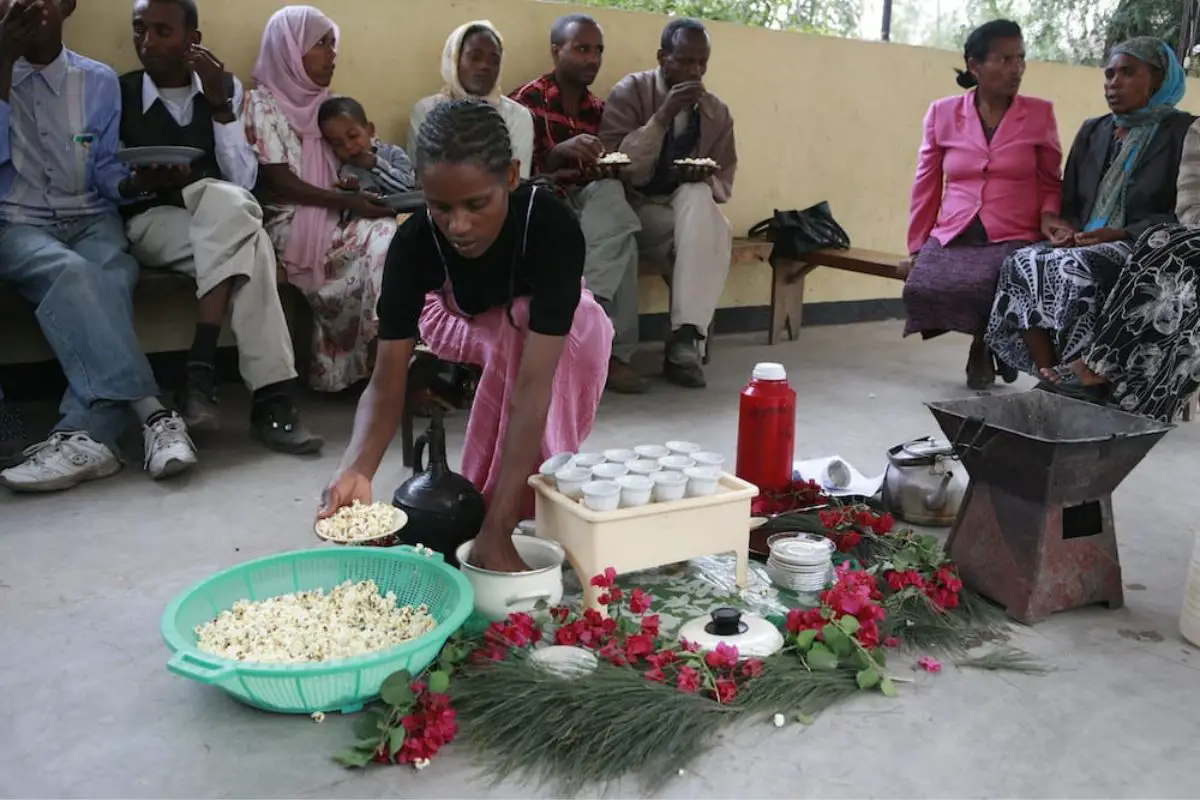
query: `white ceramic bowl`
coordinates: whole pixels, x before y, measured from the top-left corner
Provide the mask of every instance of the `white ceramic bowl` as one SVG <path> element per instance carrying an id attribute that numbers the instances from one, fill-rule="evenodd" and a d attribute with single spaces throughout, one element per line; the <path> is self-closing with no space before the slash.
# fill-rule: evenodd
<path id="1" fill-rule="evenodd" d="M 653 483 L 652 495 L 655 502 L 668 502 L 680 500 L 684 497 L 688 481 L 687 477 L 682 472 L 668 471 L 655 472 L 650 476 Z"/>
<path id="2" fill-rule="evenodd" d="M 630 474 L 641 475 L 650 475 L 663 469 L 657 460 L 645 459 L 637 459 L 626 464 Z"/>
<path id="3" fill-rule="evenodd" d="M 564 452 L 555 455 L 543 462 L 539 468 L 539 474 L 545 477 L 552 477 L 559 471 L 568 467 L 574 457 L 574 453 Z"/>
<path id="4" fill-rule="evenodd" d="M 671 454 L 671 451 L 666 447 L 662 445 L 640 445 L 633 448 L 635 452 L 641 459 L 656 460 Z"/>
<path id="5" fill-rule="evenodd" d="M 619 448 L 613 449 L 605 450 L 603 454 L 606 460 L 613 463 L 625 464 L 638 458 L 637 453 L 630 449 Z"/>
<path id="6" fill-rule="evenodd" d="M 693 453 L 698 452 L 702 450 L 701 446 L 697 444 L 685 441 L 676 440 L 665 443 L 667 448 L 672 454 L 689 456 Z"/>
<path id="7" fill-rule="evenodd" d="M 615 479 L 620 489 L 620 507 L 637 507 L 647 505 L 650 501 L 654 482 L 648 477 L 643 475 L 628 475 Z"/>
<path id="8" fill-rule="evenodd" d="M 598 480 L 613 480 L 627 474 L 628 470 L 627 465 L 620 463 L 607 462 L 596 465 L 590 469 L 593 477 Z"/>
<path id="9" fill-rule="evenodd" d="M 663 471 L 667 471 L 682 472 L 686 469 L 696 466 L 696 462 L 689 457 L 677 454 L 673 454 L 659 459 L 658 462 Z"/>
<path id="10" fill-rule="evenodd" d="M 510 613 L 534 610 L 541 600 L 552 606 L 561 602 L 563 591 L 562 565 L 565 560 L 565 551 L 556 541 L 517 534 L 513 539 L 514 547 L 531 570 L 516 573 L 496 572 L 479 568 L 470 564 L 470 552 L 473 540 L 459 546 L 455 553 L 464 574 L 474 590 L 476 610 L 492 621 L 504 620 Z"/>
<path id="11" fill-rule="evenodd" d="M 698 466 L 708 466 L 720 468 L 725 464 L 725 457 L 719 453 L 704 451 L 698 451 L 689 455 L 695 461 Z"/>
<path id="12" fill-rule="evenodd" d="M 722 474 L 718 467 L 704 466 L 696 466 L 685 469 L 683 473 L 687 479 L 686 494 L 690 497 L 700 497 L 715 494 Z"/>
<path id="13" fill-rule="evenodd" d="M 574 456 L 572 460 L 571 465 L 576 467 L 587 468 L 589 469 L 606 461 L 602 453 L 581 453 Z"/>
<path id="14" fill-rule="evenodd" d="M 577 467 L 568 467 L 557 472 L 554 477 L 558 491 L 569 499 L 579 499 L 582 495 L 583 485 L 592 479 L 591 470 L 587 468 Z"/>
<path id="15" fill-rule="evenodd" d="M 582 488 L 584 505 L 593 511 L 602 512 L 615 510 L 619 507 L 621 491 L 620 487 L 616 482 L 609 480 L 594 480 L 584 484 Z"/>

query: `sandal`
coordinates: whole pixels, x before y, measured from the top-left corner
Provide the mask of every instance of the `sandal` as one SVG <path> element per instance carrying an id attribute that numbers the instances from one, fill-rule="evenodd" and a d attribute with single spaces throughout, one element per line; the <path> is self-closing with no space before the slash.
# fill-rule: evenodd
<path id="1" fill-rule="evenodd" d="M 1079 376 L 1067 365 L 1060 365 L 1052 369 L 1058 380 L 1042 379 L 1034 388 L 1038 390 L 1045 391 L 1102 406 L 1107 404 L 1111 390 L 1107 383 L 1094 385 L 1085 384 Z"/>

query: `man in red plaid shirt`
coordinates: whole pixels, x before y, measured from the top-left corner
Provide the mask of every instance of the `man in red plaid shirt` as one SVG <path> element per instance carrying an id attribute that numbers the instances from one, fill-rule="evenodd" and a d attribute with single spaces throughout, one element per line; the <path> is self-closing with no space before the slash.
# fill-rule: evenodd
<path id="1" fill-rule="evenodd" d="M 532 175 L 551 179 L 578 214 L 587 244 L 584 278 L 588 288 L 609 314 L 615 330 L 607 387 L 619 393 L 642 393 L 647 383 L 629 365 L 638 343 L 638 255 L 636 237 L 642 223 L 627 200 L 622 182 L 601 177 L 595 162 L 605 152 L 597 135 L 605 103 L 588 90 L 601 68 L 604 48 L 602 30 L 593 18 L 577 13 L 557 19 L 551 30 L 551 52 L 555 69 L 513 92 L 510 97 L 532 113 L 535 134 Z"/>

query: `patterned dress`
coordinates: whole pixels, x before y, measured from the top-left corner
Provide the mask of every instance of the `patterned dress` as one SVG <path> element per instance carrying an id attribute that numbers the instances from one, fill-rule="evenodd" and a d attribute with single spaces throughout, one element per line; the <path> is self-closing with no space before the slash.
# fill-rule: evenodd
<path id="1" fill-rule="evenodd" d="M 1200 303 L 1197 298 L 1200 257 L 1200 229 L 1179 225 L 1158 225 L 1147 230 L 1135 243 L 1128 263 L 1107 299 L 1093 343 L 1082 359 L 1091 370 L 1107 379 L 1110 387 L 1110 404 L 1123 410 L 1172 423 L 1200 385 Z"/>
<path id="2" fill-rule="evenodd" d="M 329 392 L 340 391 L 370 376 L 373 364 L 378 325 L 376 310 L 386 254 L 398 225 L 394 219 L 352 219 L 339 221 L 326 256 L 325 274 L 330 276 L 322 286 L 306 295 L 314 316 L 313 354 L 309 383 L 314 390 Z M 301 168 L 301 141 L 269 91 L 260 87 L 246 92 L 244 119 L 249 139 L 263 164 L 286 164 L 298 175 Z M 296 209 L 294 205 L 264 204 L 265 227 L 278 253 L 282 253 L 286 247 Z"/>

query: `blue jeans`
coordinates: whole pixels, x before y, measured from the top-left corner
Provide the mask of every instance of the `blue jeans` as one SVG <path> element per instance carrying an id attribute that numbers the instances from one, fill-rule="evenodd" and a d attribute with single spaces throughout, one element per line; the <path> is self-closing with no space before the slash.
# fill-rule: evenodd
<path id="1" fill-rule="evenodd" d="M 159 389 L 133 329 L 132 293 L 140 272 L 137 261 L 130 255 L 122 221 L 116 214 L 100 214 L 57 222 L 43 226 L 0 223 L 0 280 L 11 284 L 36 307 L 36 317 L 45 336 L 64 370 L 69 386 L 60 408 L 62 416 L 54 431 L 84 431 L 116 452 L 116 444 L 128 421 L 128 402 L 158 395 Z"/>

